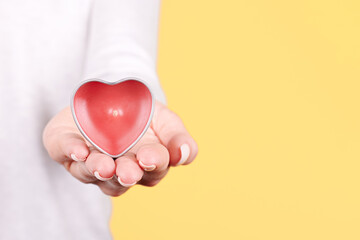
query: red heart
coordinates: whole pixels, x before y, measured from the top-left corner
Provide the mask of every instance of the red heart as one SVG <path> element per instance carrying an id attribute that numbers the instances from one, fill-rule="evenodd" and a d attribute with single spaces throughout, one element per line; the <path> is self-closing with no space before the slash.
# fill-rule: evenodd
<path id="1" fill-rule="evenodd" d="M 111 83 L 96 79 L 87 81 L 79 86 L 73 95 L 71 103 L 73 116 L 77 126 L 85 138 L 92 144 L 102 152 L 114 158 L 118 157 L 126 152 L 138 141 L 148 128 L 150 124 L 154 107 L 153 97 L 148 87 L 143 83 L 137 80 L 124 79 L 115 83 Z"/>

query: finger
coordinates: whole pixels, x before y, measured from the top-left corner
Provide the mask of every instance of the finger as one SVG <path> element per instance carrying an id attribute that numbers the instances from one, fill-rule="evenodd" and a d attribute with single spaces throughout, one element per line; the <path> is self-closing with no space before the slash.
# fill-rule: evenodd
<path id="1" fill-rule="evenodd" d="M 65 161 L 64 165 L 69 172 L 76 178 L 82 182 L 87 183 L 97 183 L 98 180 L 103 181 L 107 181 L 111 179 L 115 172 L 115 165 L 114 160 L 110 157 L 104 154 L 99 152 L 99 151 L 92 147 L 91 151 L 85 162 Z"/>
<path id="2" fill-rule="evenodd" d="M 175 166 L 190 164 L 195 158 L 198 152 L 198 148 L 196 143 L 189 135 L 180 133 L 178 134 L 173 134 L 173 136 L 167 144 L 168 149 L 171 155 L 171 162 L 171 166 L 177 165 Z"/>
<path id="3" fill-rule="evenodd" d="M 130 187 L 134 185 L 139 181 L 140 181 L 143 176 L 143 171 L 138 164 L 134 153 L 128 153 L 120 157 L 115 160 L 116 168 L 116 174 L 118 177 L 118 181 L 122 186 L 126 187 Z"/>
<path id="4" fill-rule="evenodd" d="M 153 186 L 159 182 L 166 174 L 168 170 L 169 162 L 169 153 L 167 149 L 163 145 L 159 143 L 155 143 L 153 144 L 148 144 L 140 147 L 136 155 L 137 161 L 138 159 L 139 164 L 145 172 L 143 177 L 140 183 L 147 186 Z"/>
<path id="5" fill-rule="evenodd" d="M 81 181 L 85 183 L 95 183 L 99 181 L 97 180 L 103 181 L 107 181 L 111 179 L 115 172 L 115 165 L 114 160 L 110 157 L 106 155 L 99 152 L 99 151 L 92 147 L 89 155 L 85 162 L 81 162 L 69 161 L 64 162 L 64 165 L 71 174 L 76 178 Z"/>
<path id="6" fill-rule="evenodd" d="M 139 164 L 143 170 L 148 172 L 156 170 L 162 170 L 168 167 L 169 161 L 169 154 L 167 150 L 160 142 L 158 138 L 152 128 L 149 128 L 144 136 L 140 140 L 129 152 L 135 154 Z"/>
<path id="7" fill-rule="evenodd" d="M 53 158 L 56 160 L 60 161 L 60 162 L 67 158 L 76 161 L 85 161 L 88 156 L 90 152 L 88 147 L 83 138 L 79 134 L 70 132 L 68 133 L 64 133 L 59 136 L 58 142 L 59 150 L 61 151 L 54 151 Z"/>
<path id="8" fill-rule="evenodd" d="M 79 180 L 84 183 L 94 183 L 98 182 L 98 179 L 91 173 L 87 167 L 86 167 L 84 162 L 79 162 L 68 160 L 70 161 L 65 161 L 63 164 L 66 169 L 71 173 L 71 175 Z"/>
<path id="9" fill-rule="evenodd" d="M 112 180 L 106 181 L 99 181 L 97 184 L 104 194 L 114 197 L 119 196 L 126 192 L 129 188 L 121 185 L 120 184 L 117 179 L 113 178 Z"/>
<path id="10" fill-rule="evenodd" d="M 72 159 L 75 161 L 84 161 L 88 155 L 89 151 L 88 147 L 83 138 L 80 134 L 75 125 L 74 121 L 71 116 L 71 111 L 70 107 L 68 107 L 63 109 L 60 113 L 50 120 L 44 129 L 42 136 L 43 143 L 51 158 L 61 163 L 70 159 Z"/>
<path id="11" fill-rule="evenodd" d="M 85 164 L 92 176 L 95 176 L 98 180 L 102 181 L 106 181 L 111 180 L 115 173 L 115 163 L 113 159 L 109 156 L 102 153 L 93 147 L 91 147 L 91 151 L 90 154 L 85 162 Z"/>
<path id="12" fill-rule="evenodd" d="M 192 162 L 195 158 L 198 152 L 198 147 L 194 139 L 190 135 L 186 129 L 181 119 L 173 112 L 163 105 L 157 102 L 157 110 L 154 115 L 153 124 L 152 126 L 157 135 L 160 139 L 162 143 L 166 146 L 169 151 L 170 157 L 170 165 L 173 166 L 177 165 L 188 164 Z"/>

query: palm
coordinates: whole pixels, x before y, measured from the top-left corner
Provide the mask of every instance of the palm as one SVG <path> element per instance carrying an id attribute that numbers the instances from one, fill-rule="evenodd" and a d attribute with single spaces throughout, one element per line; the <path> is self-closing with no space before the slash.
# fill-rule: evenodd
<path id="1" fill-rule="evenodd" d="M 126 191 L 129 187 L 137 183 L 148 186 L 156 185 L 167 173 L 169 166 L 174 166 L 178 164 L 189 163 L 194 159 L 197 153 L 197 146 L 184 127 L 180 118 L 166 107 L 160 103 L 156 103 L 153 119 L 151 125 L 139 142 L 126 153 L 115 160 L 99 151 L 83 138 L 73 121 L 69 107 L 65 109 L 55 116 L 48 124 L 44 130 L 43 138 L 44 144 L 50 155 L 53 159 L 63 164 L 68 171 L 75 177 L 83 182 L 96 184 L 101 188 L 103 192 L 109 195 L 116 196 L 121 194 Z"/>

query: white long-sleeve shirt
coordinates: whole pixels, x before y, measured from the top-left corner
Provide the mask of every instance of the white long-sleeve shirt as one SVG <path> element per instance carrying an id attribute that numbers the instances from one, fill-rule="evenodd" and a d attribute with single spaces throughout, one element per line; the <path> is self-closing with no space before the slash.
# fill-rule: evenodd
<path id="1" fill-rule="evenodd" d="M 0 171 L 0 239 L 10 240 L 15 239 L 77 239 L 112 239 L 108 225 L 111 209 L 110 199 L 106 196 L 94 185 L 81 183 L 70 175 L 61 165 L 50 159 L 43 146 L 41 138 L 43 129 L 50 118 L 70 103 L 71 94 L 78 84 L 87 78 L 99 78 L 110 81 L 114 81 L 127 77 L 137 77 L 148 83 L 158 101 L 165 101 L 155 70 L 156 59 L 159 0 L 0 0 Z"/>

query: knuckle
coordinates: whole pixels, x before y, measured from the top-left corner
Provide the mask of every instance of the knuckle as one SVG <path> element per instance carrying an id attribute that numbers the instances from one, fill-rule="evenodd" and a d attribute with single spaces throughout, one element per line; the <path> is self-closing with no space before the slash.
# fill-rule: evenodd
<path id="1" fill-rule="evenodd" d="M 144 186 L 149 187 L 153 187 L 157 185 L 160 181 L 161 180 L 152 180 L 148 181 L 144 181 L 143 183 L 140 183 Z"/>
<path id="2" fill-rule="evenodd" d="M 110 181 L 104 182 L 101 181 L 95 184 L 101 189 L 101 190 L 103 193 L 109 196 L 113 197 L 117 197 L 121 195 L 127 191 L 129 189 L 119 186 L 121 184 L 117 184 L 111 180 Z"/>
<path id="3" fill-rule="evenodd" d="M 80 181 L 86 184 L 95 184 L 99 181 L 98 180 L 87 178 L 83 178 L 85 179 L 79 179 Z"/>
<path id="4" fill-rule="evenodd" d="M 121 191 L 112 191 L 106 194 L 112 197 L 117 197 L 123 194 L 122 193 Z"/>

